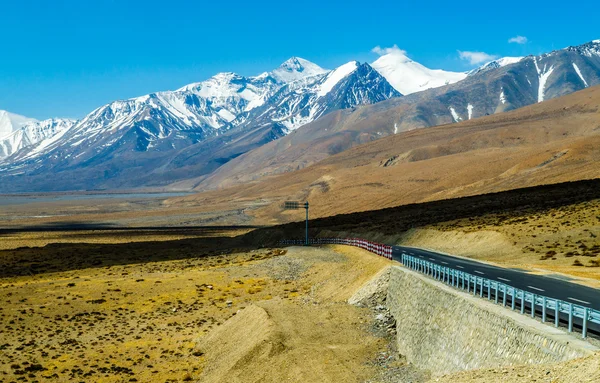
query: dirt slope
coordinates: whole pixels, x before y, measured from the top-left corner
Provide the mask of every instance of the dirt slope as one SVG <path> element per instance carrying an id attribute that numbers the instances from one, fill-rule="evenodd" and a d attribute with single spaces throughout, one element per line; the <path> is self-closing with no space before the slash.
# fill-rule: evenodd
<path id="1" fill-rule="evenodd" d="M 199 338 L 197 350 L 205 355 L 206 367 L 199 379 L 203 382 L 279 382 L 283 381 L 306 382 L 362 382 L 372 377 L 376 373 L 375 366 L 366 362 L 386 347 L 384 340 L 365 332 L 370 322 L 368 310 L 349 305 L 345 302 L 359 288 L 390 263 L 385 259 L 367 254 L 359 249 L 337 246 L 330 249 L 300 248 L 290 248 L 288 254 L 279 258 L 280 267 L 283 263 L 302 265 L 307 271 L 296 281 L 311 288 L 304 294 L 292 299 L 276 299 L 260 301 L 246 307 L 226 322 L 205 336 Z"/>

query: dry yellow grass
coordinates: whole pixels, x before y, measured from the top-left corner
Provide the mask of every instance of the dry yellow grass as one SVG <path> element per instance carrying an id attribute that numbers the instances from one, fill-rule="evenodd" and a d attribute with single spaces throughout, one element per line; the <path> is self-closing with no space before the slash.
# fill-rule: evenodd
<path id="1" fill-rule="evenodd" d="M 0 234 L 0 250 L 15 249 L 21 247 L 41 247 L 51 244 L 56 244 L 60 243 L 67 244 L 79 243 L 90 244 L 109 244 L 174 241 L 184 239 L 217 237 L 220 236 L 233 237 L 247 233 L 252 229 L 195 229 L 177 228 L 169 229 L 165 228 L 160 230 L 112 230 L 40 231 L 25 232 L 17 231 Z"/>
<path id="2" fill-rule="evenodd" d="M 368 312 L 342 303 L 350 293 L 389 261 L 353 249 L 346 256 L 338 250 L 300 249 L 286 256 L 283 250 L 272 249 L 240 251 L 226 250 L 227 236 L 221 232 L 218 237 L 165 242 L 160 235 L 151 242 L 121 243 L 119 236 L 109 242 L 110 233 L 103 233 L 106 244 L 56 244 L 42 248 L 2 250 L 3 276 L 0 280 L 0 380 L 75 381 L 117 382 L 126 381 L 177 381 L 201 378 L 213 350 L 199 351 L 196 347 L 198 338 L 215 330 L 246 307 L 258 304 L 269 307 L 276 322 L 289 337 L 289 346 L 297 349 L 298 358 L 312 354 L 315 371 L 339 358 L 358 376 L 368 376 L 375 371 L 367 363 L 386 342 L 367 333 Z M 55 272 L 36 270 L 37 275 L 26 275 L 38 253 Z M 331 359 L 313 352 L 316 346 L 326 350 L 335 342 L 348 345 L 344 351 L 331 351 Z M 346 329 L 333 337 L 326 337 L 334 327 Z M 312 348 L 306 350 L 303 338 L 311 337 Z M 292 321 L 301 319 L 305 332 L 296 332 L 300 327 Z M 329 372 L 333 380 L 340 372 L 335 369 Z M 80 239 L 93 234 L 77 232 Z M 357 338 L 365 339 L 359 346 L 354 342 Z M 321 332 L 313 331 L 321 325 L 325 325 Z M 363 327 L 355 325 L 361 320 L 366 323 Z M 44 241 L 59 234 L 51 233 Z"/>

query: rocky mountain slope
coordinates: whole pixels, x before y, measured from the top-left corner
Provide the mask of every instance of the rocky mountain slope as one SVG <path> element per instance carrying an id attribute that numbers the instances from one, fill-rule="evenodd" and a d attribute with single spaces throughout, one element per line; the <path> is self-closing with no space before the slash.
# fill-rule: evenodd
<path id="1" fill-rule="evenodd" d="M 226 202 L 228 209 L 243 208 L 246 215 L 253 215 L 255 224 L 268 224 L 302 220 L 298 211 L 283 211 L 280 204 L 285 200 L 310 200 L 311 216 L 315 218 L 437 200 L 502 191 L 531 186 L 595 178 L 600 177 L 600 154 L 597 149 L 600 144 L 600 86 L 595 86 L 572 94 L 512 111 L 458 123 L 408 131 L 360 145 L 324 159 L 308 167 L 252 182 L 169 201 L 168 206 L 223 206 Z"/>
<path id="2" fill-rule="evenodd" d="M 287 136 L 243 155 L 228 163 L 197 185 L 198 190 L 224 187 L 257 180 L 262 177 L 300 169 L 324 159 L 331 155 L 368 141 L 418 128 L 454 123 L 511 110 L 565 95 L 600 83 L 600 39 L 577 47 L 570 47 L 539 56 L 530 56 L 520 59 L 510 59 L 489 63 L 457 83 L 381 102 L 377 104 L 360 106 L 352 110 L 340 110 L 304 126 Z M 181 184 L 195 186 L 195 181 Z"/>

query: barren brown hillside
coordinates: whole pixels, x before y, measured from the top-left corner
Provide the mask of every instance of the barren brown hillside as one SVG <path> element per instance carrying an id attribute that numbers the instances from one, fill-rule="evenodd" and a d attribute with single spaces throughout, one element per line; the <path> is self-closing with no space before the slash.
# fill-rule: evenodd
<path id="1" fill-rule="evenodd" d="M 405 204 L 500 191 L 522 187 L 600 177 L 600 87 L 594 87 L 564 97 L 514 111 L 455 124 L 415 130 L 402 133 L 352 148 L 304 169 L 264 179 L 260 182 L 170 200 L 169 205 L 201 205 L 207 207 L 217 204 L 242 205 L 246 207 L 245 213 L 253 215 L 258 223 L 275 223 L 299 219 L 297 212 L 281 212 L 280 204 L 283 199 L 307 199 L 312 203 L 312 217 L 317 217 L 396 206 Z M 260 202 L 253 209 L 252 202 Z"/>

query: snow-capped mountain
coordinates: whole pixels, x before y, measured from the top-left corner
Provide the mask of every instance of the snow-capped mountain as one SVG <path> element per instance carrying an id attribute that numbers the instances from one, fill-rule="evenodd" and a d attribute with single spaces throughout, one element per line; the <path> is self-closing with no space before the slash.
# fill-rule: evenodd
<path id="1" fill-rule="evenodd" d="M 98 188 L 131 188 L 143 186 L 159 186 L 186 179 L 202 180 L 224 164 L 247 152 L 287 134 L 337 109 L 350 109 L 363 104 L 380 103 L 374 108 L 362 107 L 352 114 L 359 121 L 366 121 L 365 111 L 383 113 L 379 121 L 387 123 L 376 131 L 379 137 L 407 129 L 461 121 L 517 108 L 563 95 L 600 83 L 600 39 L 589 43 L 519 60 L 509 58 L 486 64 L 475 73 L 468 74 L 429 70 L 398 52 L 387 53 L 371 65 L 351 62 L 329 71 L 300 58 L 292 58 L 273 71 L 250 77 L 223 72 L 203 82 L 191 84 L 174 91 L 160 92 L 127 100 L 116 101 L 97 109 L 69 128 L 0 161 L 1 191 L 68 190 Z M 333 139 L 331 153 L 353 145 L 348 141 L 336 146 Z M 361 134 L 339 136 L 346 140 L 361 140 Z M 56 173 L 61 174 L 62 183 L 55 182 Z"/>
<path id="2" fill-rule="evenodd" d="M 30 118 L 20 115 L 8 112 L 4 110 L 0 110 L 0 138 L 7 136 L 20 128 L 25 125 L 32 122 L 36 122 L 36 119 Z"/>
<path id="3" fill-rule="evenodd" d="M 310 122 L 333 110 L 348 108 L 363 104 L 370 104 L 394 97 L 402 96 L 391 85 L 368 64 L 351 61 L 331 71 L 291 82 L 282 87 L 265 102 L 264 106 L 258 108 L 248 115 L 248 123 L 260 125 L 271 123 L 277 123 L 284 127 L 286 133 Z"/>
<path id="4" fill-rule="evenodd" d="M 502 57 L 504 58 L 497 59 L 489 62 L 479 67 L 467 72 L 467 75 L 472 75 L 483 72 L 488 70 L 495 69 L 508 65 L 516 63 L 522 60 L 524 57 Z"/>
<path id="5" fill-rule="evenodd" d="M 464 73 L 452 72 L 441 70 L 432 70 L 410 59 L 401 50 L 395 50 L 378 58 L 378 59 L 370 65 L 378 72 L 399 92 L 405 95 L 458 82 L 468 76 Z"/>
<path id="6" fill-rule="evenodd" d="M 334 154 L 371 140 L 415 129 L 459 122 L 518 108 L 565 95 L 589 86 L 600 85 L 600 40 L 575 47 L 571 47 L 538 56 L 529 56 L 510 64 L 511 60 L 500 60 L 456 83 L 388 100 L 372 105 L 331 113 L 298 129 L 293 133 L 229 161 L 206 177 L 187 183 L 197 190 L 206 190 L 259 181 L 261 178 L 305 168 Z M 485 134 L 474 134 L 470 143 L 475 146 L 487 140 Z M 521 138 L 505 136 L 503 145 L 519 145 Z M 451 155 L 445 148 L 439 148 L 444 154 Z M 540 119 L 553 117 L 541 115 Z M 338 163 L 332 159 L 330 164 Z"/>
<path id="7" fill-rule="evenodd" d="M 328 72 L 328 71 L 309 61 L 298 57 L 293 57 L 286 61 L 278 68 L 269 73 L 266 73 L 260 76 L 269 76 L 282 83 L 287 83 L 303 79 L 303 78 L 317 76 Z"/>
<path id="8" fill-rule="evenodd" d="M 413 103 L 415 109 L 410 113 L 406 112 L 399 120 L 422 121 L 428 126 L 464 121 L 483 116 L 511 110 L 565 95 L 587 87 L 600 84 L 600 40 L 595 40 L 585 44 L 565 48 L 537 56 L 529 56 L 522 58 L 508 58 L 489 63 L 474 71 L 464 80 L 447 87 L 431 90 L 429 96 L 417 101 L 409 97 L 402 100 L 402 104 Z M 399 121 L 398 126 L 403 125 Z"/>
<path id="9" fill-rule="evenodd" d="M 360 104 L 372 103 L 401 95 L 367 64 L 348 63 L 331 72 L 305 60 L 293 57 L 274 70 L 250 78 L 231 73 L 220 73 L 203 82 L 190 84 L 174 91 L 159 92 L 126 100 L 119 100 L 98 108 L 75 124 L 57 139 L 46 139 L 29 152 L 22 150 L 4 161 L 0 168 L 0 173 L 28 174 L 32 172 L 39 174 L 87 169 L 87 173 L 94 174 L 89 170 L 96 167 L 104 177 L 85 175 L 76 179 L 88 182 L 77 188 L 102 187 L 107 179 L 113 181 L 118 178 L 118 185 L 112 184 L 106 187 L 118 187 L 135 177 L 123 177 L 131 169 L 132 163 L 149 169 L 134 172 L 136 177 L 148 174 L 156 167 L 188 166 L 212 168 L 256 146 L 277 138 L 335 109 L 353 107 Z M 163 164 L 170 156 L 174 158 L 171 163 Z M 169 178 L 178 174 L 174 172 L 163 177 Z M 154 181 L 163 182 L 159 176 Z M 180 151 L 187 153 L 182 157 Z"/>
<path id="10" fill-rule="evenodd" d="M 136 151 L 146 151 L 150 150 L 165 151 L 180 149 L 203 140 L 217 136 L 247 120 L 247 113 L 264 104 L 271 95 L 290 81 L 301 82 L 306 77 L 328 72 L 304 59 L 292 58 L 273 71 L 254 77 L 246 77 L 231 73 L 220 73 L 202 82 L 187 85 L 175 91 L 159 92 L 126 100 L 115 101 L 97 109 L 75 124 L 68 134 L 57 140 L 45 144 L 42 149 L 27 153 L 23 152 L 10 160 L 29 160 L 47 155 L 58 165 L 66 166 L 91 160 L 97 161 L 104 156 L 110 156 L 114 149 L 126 147 Z"/>
<path id="11" fill-rule="evenodd" d="M 38 144 L 45 140 L 47 144 L 54 140 L 58 139 L 70 128 L 74 125 L 75 120 L 67 119 L 49 119 L 41 121 L 37 121 L 29 118 L 28 121 L 22 124 L 10 134 L 0 137 L 0 159 L 13 155 L 15 155 L 14 159 L 18 158 L 16 153 L 24 149 L 35 150 L 43 150 Z M 22 153 L 27 154 L 27 150 Z"/>

